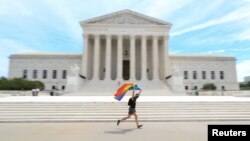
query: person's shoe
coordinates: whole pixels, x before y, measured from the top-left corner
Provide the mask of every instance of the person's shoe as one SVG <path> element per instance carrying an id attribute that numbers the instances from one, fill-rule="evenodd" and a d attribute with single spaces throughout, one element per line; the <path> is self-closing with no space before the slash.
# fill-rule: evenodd
<path id="1" fill-rule="evenodd" d="M 120 123 L 120 120 L 117 121 L 117 127 Z"/>
<path id="2" fill-rule="evenodd" d="M 136 126 L 139 128 L 140 128 L 144 125 L 138 125 L 140 126 Z"/>

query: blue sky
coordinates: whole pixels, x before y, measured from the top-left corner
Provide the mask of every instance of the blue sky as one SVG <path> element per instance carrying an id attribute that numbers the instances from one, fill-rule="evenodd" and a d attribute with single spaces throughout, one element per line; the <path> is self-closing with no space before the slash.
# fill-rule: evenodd
<path id="1" fill-rule="evenodd" d="M 234 56 L 237 58 L 237 69 L 238 81 L 242 81 L 244 76 L 250 76 L 250 0 L 159 0 L 91 0 L 35 0 L 0 0 L 0 76 L 8 76 L 8 56 L 15 53 L 38 52 L 82 52 L 82 31 L 79 25 L 79 21 L 121 10 L 128 9 L 164 20 L 173 24 L 170 34 L 170 53 L 175 54 L 216 54 Z"/>

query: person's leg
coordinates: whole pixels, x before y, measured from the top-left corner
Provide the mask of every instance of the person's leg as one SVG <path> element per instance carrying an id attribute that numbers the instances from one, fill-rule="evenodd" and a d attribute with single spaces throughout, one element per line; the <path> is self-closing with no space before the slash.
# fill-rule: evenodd
<path id="1" fill-rule="evenodd" d="M 129 113 L 128 116 L 123 118 L 122 119 L 117 121 L 117 127 L 120 123 L 120 122 L 124 121 L 130 118 L 131 116 Z"/>
<path id="2" fill-rule="evenodd" d="M 128 116 L 123 118 L 119 121 L 121 122 L 126 120 L 130 118 L 132 116 L 130 115 L 126 115 Z"/>
<path id="3" fill-rule="evenodd" d="M 134 115 L 137 127 L 139 126 L 138 119 L 138 117 L 136 113 L 132 114 Z"/>
<path id="4" fill-rule="evenodd" d="M 143 126 L 141 125 L 139 125 L 138 121 L 138 117 L 136 113 L 136 112 L 132 115 L 134 115 L 137 127 L 139 128 Z"/>

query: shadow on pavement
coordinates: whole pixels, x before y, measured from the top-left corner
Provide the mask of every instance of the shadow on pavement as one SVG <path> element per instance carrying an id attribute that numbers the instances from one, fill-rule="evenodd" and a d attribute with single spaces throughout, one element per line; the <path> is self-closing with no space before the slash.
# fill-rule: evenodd
<path id="1" fill-rule="evenodd" d="M 132 129 L 120 129 L 113 131 L 106 131 L 103 133 L 107 134 L 105 133 L 110 134 L 125 134 L 129 132 L 131 132 L 136 129 L 138 128 L 134 128 Z"/>

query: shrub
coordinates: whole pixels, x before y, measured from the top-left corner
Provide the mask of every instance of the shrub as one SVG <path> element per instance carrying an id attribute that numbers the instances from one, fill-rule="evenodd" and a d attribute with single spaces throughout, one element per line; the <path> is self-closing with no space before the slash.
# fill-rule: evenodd
<path id="1" fill-rule="evenodd" d="M 216 90 L 218 88 L 212 83 L 206 83 L 208 84 L 204 84 L 202 88 L 204 90 Z"/>
<path id="2" fill-rule="evenodd" d="M 44 90 L 44 84 L 42 82 L 38 81 L 32 81 L 20 78 L 8 79 L 1 78 L 0 81 L 0 90 L 31 90 L 35 88 L 39 88 L 40 90 Z"/>
<path id="3" fill-rule="evenodd" d="M 243 90 L 250 90 L 250 81 L 246 83 L 240 83 L 240 89 Z"/>

